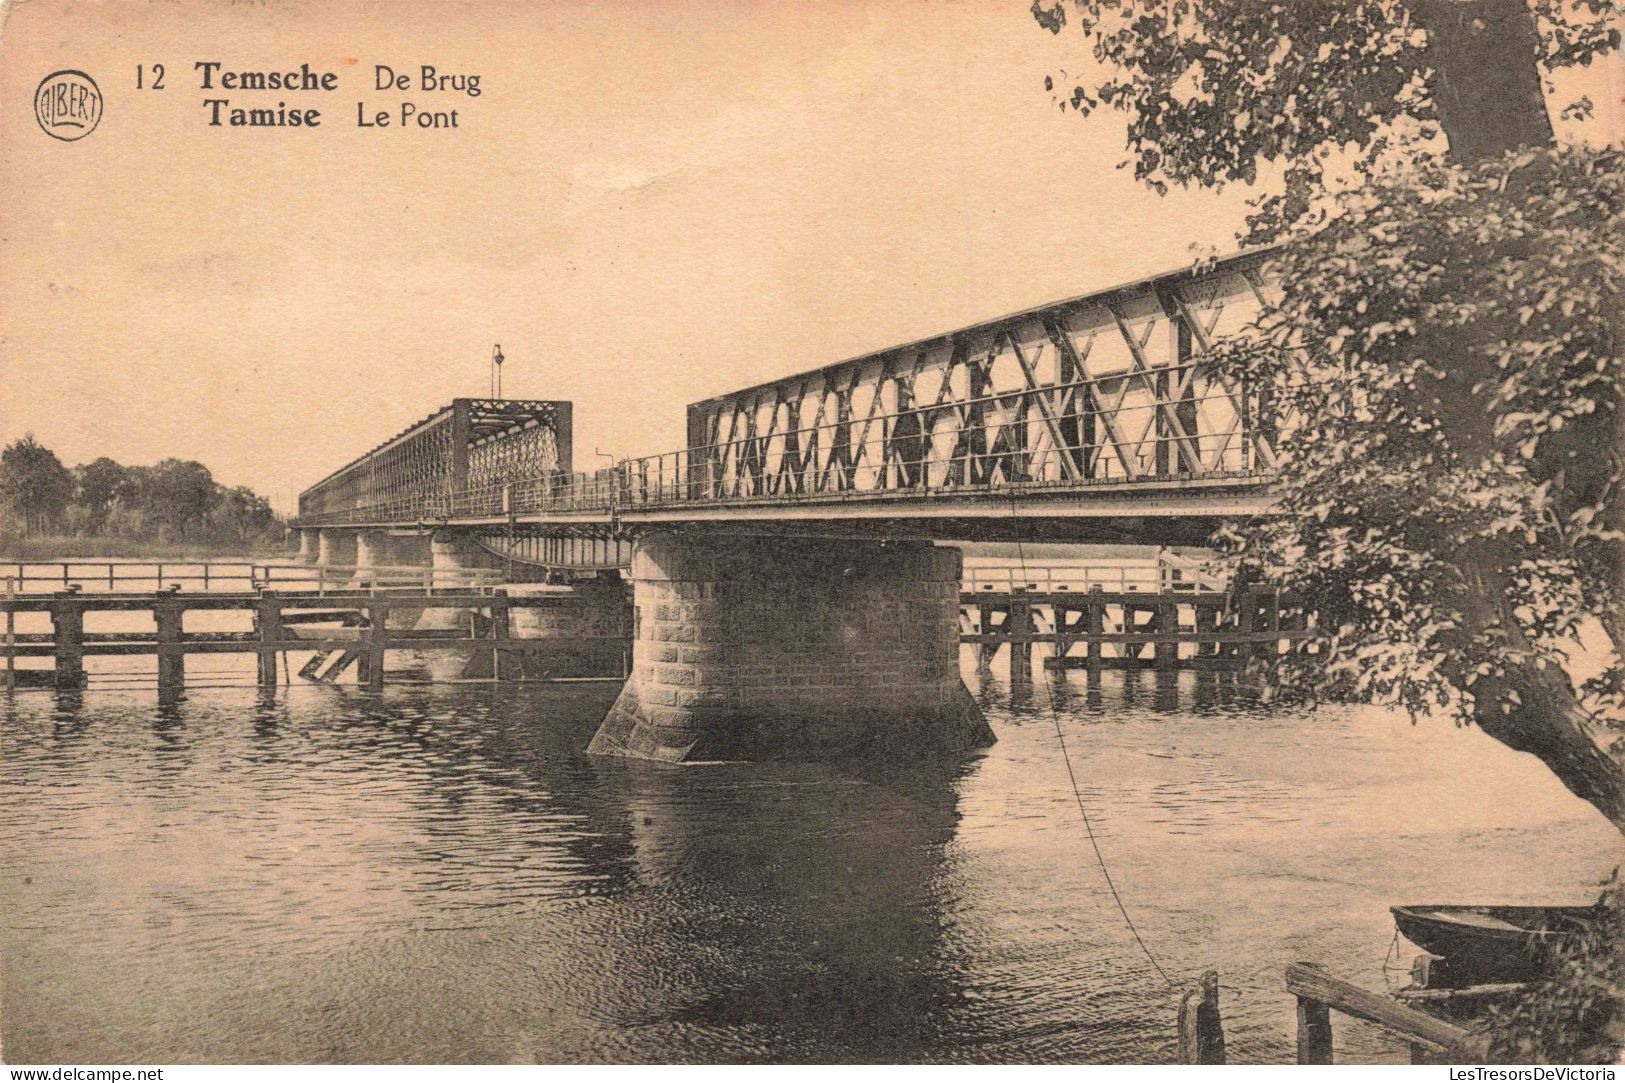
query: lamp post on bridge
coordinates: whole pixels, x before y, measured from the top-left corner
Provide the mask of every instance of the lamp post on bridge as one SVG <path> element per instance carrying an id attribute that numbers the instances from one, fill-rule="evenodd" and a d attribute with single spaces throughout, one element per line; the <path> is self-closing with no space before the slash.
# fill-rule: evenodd
<path id="1" fill-rule="evenodd" d="M 501 367 L 505 359 L 498 344 L 493 346 L 492 363 L 492 398 L 501 399 Z"/>

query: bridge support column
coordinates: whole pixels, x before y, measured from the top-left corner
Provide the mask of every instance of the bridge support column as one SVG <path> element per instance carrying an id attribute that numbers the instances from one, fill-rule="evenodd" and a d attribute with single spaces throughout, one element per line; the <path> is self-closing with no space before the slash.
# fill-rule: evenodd
<path id="1" fill-rule="evenodd" d="M 503 570 L 504 560 L 480 546 L 471 536 L 454 531 L 438 531 L 432 537 L 429 548 L 429 560 L 436 577 L 436 587 L 456 587 L 467 577 L 464 573 L 480 570 Z"/>
<path id="2" fill-rule="evenodd" d="M 381 531 L 368 530 L 356 533 L 356 544 L 355 563 L 358 569 L 358 578 L 372 578 L 360 574 L 361 569 L 387 568 L 393 565 L 391 539 L 387 534 Z"/>
<path id="3" fill-rule="evenodd" d="M 427 581 L 432 567 L 432 558 L 428 536 L 395 535 L 382 531 L 361 531 L 357 536 L 355 562 L 359 570 L 355 578 L 357 585 L 376 581 L 407 586 L 415 585 L 412 568 L 421 568 L 424 572 L 423 580 Z"/>
<path id="4" fill-rule="evenodd" d="M 720 759 L 833 758 L 878 752 L 910 758 L 989 745 L 995 737 L 958 675 L 959 550 L 928 544 L 665 535 L 640 539 L 632 561 L 635 612 L 632 675 L 588 748 L 592 753 L 677 761 Z"/>
<path id="5" fill-rule="evenodd" d="M 431 570 L 433 586 L 437 589 L 455 589 L 467 585 L 466 571 L 495 567 L 500 562 L 466 535 L 455 531 L 437 531 L 428 541 L 428 566 Z M 425 666 L 434 680 L 449 680 L 466 676 L 476 652 L 466 648 L 436 647 L 421 650 Z M 420 630 L 449 631 L 459 629 L 469 633 L 477 630 L 477 621 L 472 610 L 460 607 L 435 607 L 422 610 L 414 626 Z"/>
<path id="6" fill-rule="evenodd" d="M 323 529 L 318 532 L 318 556 L 317 563 L 323 566 L 349 567 L 355 564 L 357 547 L 355 530 Z"/>
<path id="7" fill-rule="evenodd" d="M 301 564 L 315 564 L 318 560 L 318 531 L 307 528 L 298 531 L 299 541 L 298 559 Z"/>
<path id="8" fill-rule="evenodd" d="M 389 556 L 392 563 L 402 568 L 422 568 L 428 571 L 432 566 L 431 541 L 427 533 L 416 535 L 401 534 L 389 536 Z"/>
<path id="9" fill-rule="evenodd" d="M 432 585 L 431 559 L 428 536 L 394 535 L 381 532 L 366 532 L 358 536 L 357 570 L 354 585 L 378 584 L 416 590 Z M 426 609 L 397 607 L 388 609 L 388 627 L 392 629 L 409 629 L 418 627 Z M 372 573 L 363 569 L 389 569 Z M 420 568 L 421 574 L 413 573 Z"/>

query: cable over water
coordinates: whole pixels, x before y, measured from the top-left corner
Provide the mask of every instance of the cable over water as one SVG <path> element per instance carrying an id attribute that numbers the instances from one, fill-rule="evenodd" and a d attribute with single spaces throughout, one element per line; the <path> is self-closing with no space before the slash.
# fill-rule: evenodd
<path id="1" fill-rule="evenodd" d="M 1044 683 L 1049 710 L 1071 789 L 1102 876 L 1127 927 L 1151 966 L 1169 988 L 1174 988 L 1175 984 L 1161 965 L 1136 926 L 1113 880 L 1079 787 L 1066 742 L 1051 680 L 1050 667 L 1041 666 L 1045 671 Z M 1028 574 L 1014 490 L 1010 493 L 1012 518 L 1016 524 L 1015 536 L 1018 560 L 1021 565 L 1024 583 Z"/>

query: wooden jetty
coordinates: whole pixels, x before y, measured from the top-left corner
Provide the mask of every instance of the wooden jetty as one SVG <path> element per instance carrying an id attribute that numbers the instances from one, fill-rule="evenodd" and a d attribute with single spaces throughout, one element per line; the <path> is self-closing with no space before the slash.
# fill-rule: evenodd
<path id="1" fill-rule="evenodd" d="M 519 675 L 524 655 L 560 652 L 559 638 L 526 638 L 514 634 L 513 612 L 580 605 L 568 592 L 510 594 L 504 589 L 455 587 L 448 589 L 331 590 L 291 592 L 85 592 L 73 589 L 44 594 L 8 594 L 0 604 L 6 615 L 5 656 L 9 683 L 25 672 L 45 672 L 56 689 L 82 688 L 86 683 L 85 658 L 93 656 L 156 655 L 159 698 L 176 696 L 184 685 L 187 656 L 214 654 L 255 654 L 257 684 L 270 689 L 279 683 L 278 656 L 288 652 L 314 652 L 319 663 L 314 675 L 330 677 L 355 664 L 362 685 L 377 691 L 385 685 L 385 653 L 392 650 L 461 650 L 490 662 L 484 671 L 495 680 Z M 151 613 L 154 631 L 99 632 L 86 630 L 86 615 L 93 612 Z M 247 612 L 253 627 L 247 631 L 185 631 L 187 613 Z M 601 676 L 624 676 L 628 642 L 624 636 L 572 635 L 563 649 L 604 648 L 600 654 L 620 658 L 620 672 Z M 451 627 L 421 628 L 391 626 L 390 613 L 421 613 L 427 609 L 454 615 Z M 17 633 L 13 627 L 15 613 L 49 613 L 51 632 Z M 17 671 L 16 658 L 51 657 L 55 666 L 49 671 Z"/>
<path id="2" fill-rule="evenodd" d="M 1273 588 L 1256 587 L 1231 592 L 1170 590 L 1151 592 L 1107 590 L 1097 585 L 1086 591 L 1051 589 L 966 590 L 961 593 L 961 643 L 979 645 L 981 666 L 990 667 L 1000 648 L 1008 646 L 1011 681 L 1018 684 L 1030 680 L 1034 644 L 1048 644 L 1052 650 L 1043 663 L 1050 668 L 1123 669 L 1231 669 L 1255 659 L 1267 661 L 1294 649 L 1311 635 L 1311 619 L 1292 594 Z"/>
<path id="3" fill-rule="evenodd" d="M 463 649 L 486 659 L 479 673 L 499 677 L 528 668 L 514 658 L 559 650 L 560 637 L 535 638 L 512 634 L 512 611 L 569 605 L 568 597 L 503 590 L 494 571 L 397 567 L 356 568 L 219 562 L 63 561 L 3 566 L 8 590 L 0 605 L 5 617 L 5 686 L 29 680 L 66 688 L 85 685 L 84 658 L 96 655 L 156 655 L 159 690 L 167 696 L 183 684 L 188 654 L 255 653 L 260 684 L 275 684 L 277 656 L 293 650 L 315 654 L 299 675 L 329 681 L 353 665 L 370 688 L 383 682 L 383 667 L 374 660 L 389 650 Z M 1002 581 L 968 578 L 960 592 L 960 643 L 976 645 L 984 669 L 1006 648 L 1012 685 L 1031 682 L 1034 647 L 1049 647 L 1042 664 L 1053 669 L 1234 670 L 1299 649 L 1313 621 L 1291 594 L 1269 587 L 1222 591 L 1204 580 L 1176 582 L 1159 573 L 1143 583 L 1114 568 L 1118 581 L 1103 585 L 1092 568 L 1002 569 Z M 186 631 L 186 613 L 207 610 L 248 612 L 253 630 L 240 632 Z M 153 631 L 87 632 L 84 615 L 95 611 L 149 612 Z M 402 614 L 428 609 L 462 613 L 458 629 L 403 627 Z M 565 637 L 573 644 L 620 657 L 631 634 Z M 15 632 L 16 613 L 49 613 L 51 632 Z M 17 658 L 51 657 L 53 670 L 16 670 Z"/>

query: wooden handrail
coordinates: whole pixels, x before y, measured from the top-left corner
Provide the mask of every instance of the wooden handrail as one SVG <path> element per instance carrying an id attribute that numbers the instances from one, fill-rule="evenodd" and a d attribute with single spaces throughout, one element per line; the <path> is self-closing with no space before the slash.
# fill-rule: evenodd
<path id="1" fill-rule="evenodd" d="M 1289 965 L 1285 973 L 1286 991 L 1297 997 L 1297 1061 L 1301 1064 L 1332 1064 L 1331 1010 L 1379 1025 L 1403 1038 L 1414 1048 L 1420 1046 L 1445 1054 L 1449 1058 L 1463 1063 L 1482 1062 L 1487 1056 L 1487 1038 L 1330 975 L 1317 964 L 1302 962 Z"/>
<path id="2" fill-rule="evenodd" d="M 17 595 L 41 596 L 46 589 L 28 590 L 31 583 L 57 590 L 105 584 L 109 594 L 128 584 L 152 584 L 159 588 L 179 585 L 200 585 L 204 591 L 227 586 L 248 593 L 270 587 L 295 589 L 307 583 L 319 590 L 347 585 L 358 579 L 376 587 L 423 586 L 497 585 L 504 577 L 500 570 L 480 568 L 435 568 L 419 565 L 341 566 L 215 561 L 68 560 L 7 562 L 8 576 L 15 583 Z"/>

